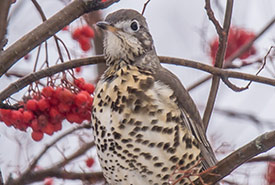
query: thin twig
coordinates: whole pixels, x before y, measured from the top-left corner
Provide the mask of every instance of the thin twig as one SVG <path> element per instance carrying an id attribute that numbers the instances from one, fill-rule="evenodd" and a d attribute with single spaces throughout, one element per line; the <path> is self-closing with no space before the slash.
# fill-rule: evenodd
<path id="1" fill-rule="evenodd" d="M 143 8 L 143 9 L 141 14 L 144 15 L 145 10 L 148 4 L 151 0 L 147 0 L 146 4 L 145 2 Z"/>
<path id="2" fill-rule="evenodd" d="M 9 10 L 11 5 L 11 1 L 9 0 L 5 0 L 7 1 L 0 1 L 0 53 L 1 51 L 7 42 L 7 39 L 6 41 L 5 37 L 7 30 L 6 31 L 7 26 L 7 22 Z"/>
<path id="3" fill-rule="evenodd" d="M 210 0 L 205 0 L 205 9 L 207 14 L 210 21 L 212 21 L 216 29 L 216 30 L 219 35 L 222 34 L 223 29 L 222 28 L 217 19 L 215 18 L 213 10 L 212 11 Z"/>
<path id="4" fill-rule="evenodd" d="M 66 158 L 62 161 L 55 165 L 55 166 L 60 168 L 63 167 L 71 161 L 85 153 L 85 152 L 95 146 L 95 144 L 93 141 L 85 144 L 74 153 L 68 157 Z"/>
<path id="5" fill-rule="evenodd" d="M 265 126 L 266 128 L 266 126 L 272 129 L 274 129 L 275 125 L 275 121 L 273 122 L 274 121 L 263 120 L 258 117 L 258 116 L 253 113 L 241 112 L 238 110 L 231 110 L 216 108 L 214 109 L 215 113 L 217 113 L 222 114 L 231 118 L 238 119 L 246 120 L 248 122 L 253 124 L 259 129 Z"/>
<path id="6" fill-rule="evenodd" d="M 218 50 L 216 55 L 215 66 L 221 68 L 222 68 L 227 46 L 227 39 L 231 21 L 233 6 L 233 0 L 228 0 L 227 2 L 225 15 L 224 22 L 222 30 L 220 30 L 219 24 L 209 17 L 210 20 L 212 20 L 216 28 L 219 35 L 219 45 Z M 203 117 L 204 131 L 206 132 L 209 122 L 214 106 L 219 86 L 220 77 L 216 76 L 213 76 L 212 81 L 210 92 L 208 98 L 207 104 L 205 109 Z M 206 0 L 206 6 L 209 2 L 209 7 L 210 5 L 210 1 Z M 208 11 L 212 11 L 211 10 L 211 8 L 206 10 Z M 210 14 L 207 12 L 208 16 Z"/>
<path id="7" fill-rule="evenodd" d="M 54 139 L 51 143 L 47 144 L 37 157 L 32 161 L 30 167 L 29 165 L 29 170 L 26 171 L 31 172 L 29 171 L 33 170 L 37 163 L 50 148 L 62 139 L 69 135 L 70 134 L 78 130 L 83 129 L 91 128 L 90 125 L 85 125 L 87 124 L 77 127 L 74 127 L 65 132 L 61 135 Z"/>

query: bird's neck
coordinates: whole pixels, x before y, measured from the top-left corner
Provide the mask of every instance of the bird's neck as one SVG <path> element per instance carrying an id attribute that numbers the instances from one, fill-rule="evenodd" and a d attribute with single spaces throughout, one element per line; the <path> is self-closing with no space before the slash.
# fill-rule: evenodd
<path id="1" fill-rule="evenodd" d="M 111 67 L 114 69 L 119 68 L 124 65 L 131 65 L 138 66 L 138 67 L 151 69 L 152 68 L 154 69 L 159 67 L 160 65 L 160 63 L 155 50 L 154 47 L 152 50 L 144 52 L 144 53 L 139 55 L 139 56 L 132 55 L 131 57 L 125 57 L 124 55 L 116 56 L 110 56 L 105 54 L 106 62 L 107 66 Z"/>

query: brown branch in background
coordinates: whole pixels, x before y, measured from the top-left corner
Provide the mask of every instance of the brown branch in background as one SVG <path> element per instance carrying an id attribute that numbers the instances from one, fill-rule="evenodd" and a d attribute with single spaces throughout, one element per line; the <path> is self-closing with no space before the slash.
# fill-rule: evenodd
<path id="1" fill-rule="evenodd" d="M 37 27 L 32 31 L 27 34 L 17 41 L 3 52 L 0 55 L 0 77 L 11 67 L 21 58 L 24 56 L 37 46 L 52 36 L 57 32 L 83 14 L 88 12 L 97 10 L 105 8 L 116 2 L 120 0 L 109 0 L 103 3 L 98 0 L 85 0 L 87 1 L 79 0 L 75 0 L 60 11 Z"/>
<path id="2" fill-rule="evenodd" d="M 231 118 L 238 119 L 246 120 L 247 122 L 251 122 L 253 124 L 259 129 L 263 128 L 264 127 L 274 128 L 275 126 L 275 121 L 273 122 L 274 121 L 263 120 L 261 119 L 256 115 L 252 113 L 241 112 L 239 111 L 232 110 L 228 110 L 217 108 L 214 109 L 215 113 L 221 114 L 227 116 Z"/>
<path id="3" fill-rule="evenodd" d="M 142 11 L 142 13 L 140 14 L 144 15 L 145 10 L 147 6 L 151 0 L 147 0 L 144 4 Z"/>
<path id="4" fill-rule="evenodd" d="M 7 29 L 8 15 L 11 4 L 11 0 L 4 0 L 0 1 L 0 53 L 1 51 L 5 45 L 6 45 L 7 41 L 5 38 L 6 32 L 7 34 Z"/>
<path id="5" fill-rule="evenodd" d="M 0 170 L 0 185 L 4 185 L 3 180 L 2 174 Z"/>
<path id="6" fill-rule="evenodd" d="M 225 15 L 224 20 L 223 28 L 221 29 L 219 24 L 213 20 L 214 19 L 209 17 L 209 18 L 214 24 L 217 30 L 219 37 L 219 45 L 218 50 L 216 55 L 215 64 L 214 66 L 217 67 L 222 68 L 227 46 L 227 39 L 231 21 L 233 6 L 233 0 L 228 0 L 227 2 Z M 213 109 L 219 86 L 220 77 L 216 76 L 213 76 L 212 81 L 212 83 L 206 107 L 204 113 L 203 117 L 204 131 L 206 132 L 209 122 Z M 209 4 L 209 9 L 207 9 L 206 8 L 208 16 L 212 14 L 207 11 L 211 11 L 210 2 L 210 0 L 206 0 L 206 5 Z"/>
<path id="7" fill-rule="evenodd" d="M 259 38 L 269 29 L 274 25 L 275 21 L 275 16 L 257 35 L 252 39 L 243 45 L 236 51 L 231 55 L 230 56 L 224 63 L 227 64 L 231 64 L 233 60 L 237 59 L 239 57 L 244 53 L 249 50 L 255 41 Z M 193 84 L 193 85 L 187 88 L 188 91 L 190 91 L 202 84 L 210 79 L 211 79 L 212 75 L 210 75 L 206 77 Z M 229 66 L 224 66 L 224 68 L 238 68 L 253 64 L 254 63 L 249 63 L 251 64 L 248 64 L 240 66 L 235 66 L 227 67 Z M 258 62 L 257 60 L 256 62 Z"/>
<path id="8" fill-rule="evenodd" d="M 86 124 L 83 125 L 78 127 L 75 127 L 63 133 L 52 141 L 52 142 L 46 145 L 45 147 L 35 159 L 34 158 L 30 165 L 28 169 L 20 176 L 23 176 L 25 174 L 27 174 L 31 172 L 35 167 L 37 163 L 50 148 L 62 139 L 69 135 L 70 134 L 78 130 L 83 129 L 87 129 L 91 128 L 91 126 Z"/>
<path id="9" fill-rule="evenodd" d="M 251 81 L 244 87 L 239 87 L 232 83 L 230 81 L 227 77 L 223 77 L 221 78 L 224 83 L 230 88 L 234 91 L 236 92 L 240 92 L 248 89 L 252 81 Z"/>
<path id="10" fill-rule="evenodd" d="M 210 184 L 214 184 L 228 175 L 234 170 L 247 161 L 255 156 L 256 156 L 269 150 L 275 146 L 274 139 L 275 141 L 275 131 L 271 131 L 264 134 L 258 137 L 249 143 L 235 151 L 225 158 L 217 163 L 214 169 L 212 170 L 208 173 L 206 173 L 201 176 L 204 182 Z M 199 179 L 194 183 L 197 185 L 202 185 L 202 184 Z"/>
<path id="11" fill-rule="evenodd" d="M 13 94 L 19 91 L 31 83 L 43 78 L 50 76 L 68 69 L 70 69 L 86 65 L 96 64 L 100 63 L 104 63 L 105 61 L 103 56 L 97 56 L 93 57 L 86 58 L 73 60 L 50 67 L 34 73 L 31 73 L 24 77 L 12 83 L 6 88 L 0 92 L 0 101 L 3 101 Z M 159 57 L 160 61 L 163 63 L 179 65 L 193 68 L 207 72 L 221 77 L 222 78 L 233 78 L 251 81 L 262 83 L 268 85 L 275 86 L 275 80 L 269 78 L 238 72 L 233 71 L 229 71 L 225 69 L 222 69 L 207 65 L 202 63 L 189 60 L 181 59 L 170 57 Z"/>
<path id="12" fill-rule="evenodd" d="M 82 146 L 74 153 L 70 155 L 71 156 L 65 158 L 64 160 L 54 166 L 62 168 L 63 167 L 70 162 L 78 157 L 82 155 L 87 151 L 96 145 L 95 144 L 92 140 L 92 142 L 87 143 Z"/>
<path id="13" fill-rule="evenodd" d="M 82 129 L 86 128 L 84 129 L 90 128 L 90 125 L 81 125 L 83 126 L 75 127 L 65 132 L 56 138 L 50 143 L 46 145 L 42 151 L 34 158 L 27 169 L 16 179 L 8 179 L 7 184 L 11 183 L 11 185 L 13 181 L 16 182 L 23 182 L 33 173 L 34 169 L 36 166 L 38 162 L 49 149 L 58 142 L 62 139 L 76 131 Z M 65 163 L 63 162 L 65 165 L 68 162 L 72 160 L 66 160 L 67 162 Z M 82 155 L 82 152 L 81 147 L 78 151 L 80 150 Z M 57 166 L 58 165 L 54 165 L 55 169 Z M 61 167 L 60 165 L 57 167 Z"/>
<path id="14" fill-rule="evenodd" d="M 212 22 L 214 25 L 218 34 L 221 35 L 223 31 L 223 30 L 217 19 L 215 18 L 213 10 L 212 11 L 210 0 L 205 0 L 205 7 L 204 7 L 208 16 L 209 20 L 212 21 Z"/>
<path id="15" fill-rule="evenodd" d="M 61 72 L 65 70 L 74 68 L 79 67 L 85 65 L 93 64 L 102 63 L 105 61 L 103 56 L 96 56 L 96 57 L 80 59 L 55 65 L 46 69 L 41 70 L 37 72 L 31 73 L 15 82 L 10 84 L 7 88 L 0 93 L 0 101 L 2 101 L 9 97 L 11 95 L 17 92 L 28 85 L 29 84 L 43 78 L 52 76 L 53 75 L 57 73 Z"/>
<path id="16" fill-rule="evenodd" d="M 85 20 L 89 26 L 93 28 L 95 35 L 93 40 L 94 42 L 94 46 L 95 54 L 98 55 L 102 55 L 103 53 L 103 32 L 101 29 L 97 29 L 94 25 L 99 21 L 102 21 L 102 12 L 100 11 L 94 11 L 84 15 Z M 107 68 L 106 64 L 104 63 L 99 63 L 101 64 L 97 64 L 97 73 L 98 73 L 96 81 L 98 81 L 100 77 L 104 72 Z"/>
<path id="17" fill-rule="evenodd" d="M 28 170 L 21 175 L 16 179 L 9 178 L 5 184 L 6 185 L 22 185 L 44 180 L 47 177 L 55 177 L 57 171 L 60 172 L 64 167 L 67 164 L 76 158 L 84 154 L 85 153 L 94 146 L 94 142 L 92 141 L 93 142 L 86 143 L 82 145 L 79 149 L 68 157 L 56 164 L 53 164 L 52 167 L 45 169 L 34 171 L 31 169 L 31 165 Z M 85 175 L 85 173 L 80 173 L 79 172 L 79 176 L 75 176 L 75 179 L 84 180 L 81 178 L 83 178 L 80 174 Z M 97 178 L 103 179 L 101 173 L 96 174 L 99 175 Z M 40 158 L 43 154 L 41 155 L 42 151 L 36 159 L 40 159 Z M 67 135 L 70 134 L 67 131 Z M 46 149 L 46 148 L 43 150 L 48 150 L 48 148 Z M 37 160 L 36 163 L 38 162 Z M 66 179 L 68 178 L 63 178 Z"/>
<path id="18" fill-rule="evenodd" d="M 272 154 L 272 156 L 270 155 L 266 155 L 268 156 L 263 156 L 255 157 L 247 161 L 246 163 L 259 162 L 275 162 L 275 158 Z"/>
<path id="19" fill-rule="evenodd" d="M 45 170 L 41 170 L 36 172 L 33 172 L 31 175 L 27 180 L 27 182 L 25 181 L 21 183 L 22 182 L 15 182 L 7 184 L 4 185 L 22 185 L 29 184 L 35 182 L 43 181 L 45 178 L 49 177 L 53 177 L 65 180 L 80 180 L 88 182 L 99 182 L 104 181 L 104 178 L 102 172 L 92 172 L 88 173 L 80 172 L 69 172 L 65 170 L 61 169 L 49 169 Z"/>

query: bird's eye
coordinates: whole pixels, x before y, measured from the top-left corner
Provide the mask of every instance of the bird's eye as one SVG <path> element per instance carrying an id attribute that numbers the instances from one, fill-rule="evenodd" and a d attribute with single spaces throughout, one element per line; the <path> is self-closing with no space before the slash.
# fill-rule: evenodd
<path id="1" fill-rule="evenodd" d="M 133 20 L 130 26 L 132 30 L 136 32 L 137 31 L 138 31 L 140 26 L 139 25 L 138 21 L 134 20 Z"/>

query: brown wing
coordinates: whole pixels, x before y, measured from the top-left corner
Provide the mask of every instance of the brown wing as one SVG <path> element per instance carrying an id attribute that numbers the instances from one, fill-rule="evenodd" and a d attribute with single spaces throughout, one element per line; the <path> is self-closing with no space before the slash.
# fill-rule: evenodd
<path id="1" fill-rule="evenodd" d="M 164 68 L 160 66 L 155 72 L 154 76 L 156 81 L 158 80 L 164 83 L 170 87 L 175 93 L 174 94 L 176 97 L 178 102 L 177 102 L 180 108 L 182 109 L 183 113 L 187 113 L 187 118 L 189 118 L 189 125 L 187 125 L 194 135 L 197 138 L 201 145 L 200 147 L 202 152 L 203 162 L 204 167 L 207 168 L 216 164 L 217 160 L 216 159 L 213 151 L 208 141 L 204 132 L 202 120 L 195 104 L 189 94 L 183 86 L 180 81 L 175 75 L 165 68 Z"/>

